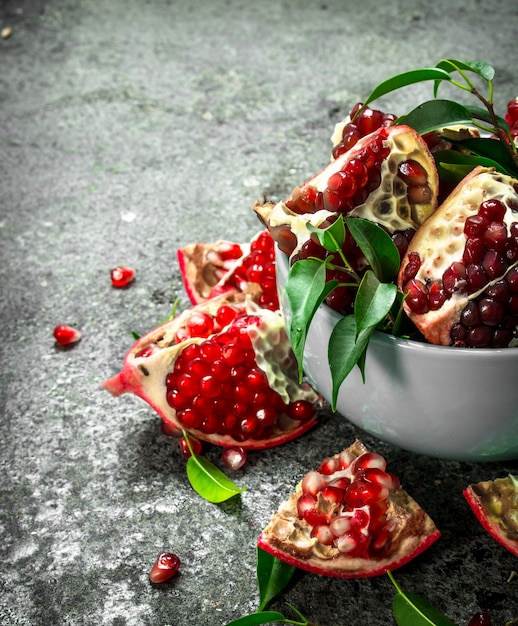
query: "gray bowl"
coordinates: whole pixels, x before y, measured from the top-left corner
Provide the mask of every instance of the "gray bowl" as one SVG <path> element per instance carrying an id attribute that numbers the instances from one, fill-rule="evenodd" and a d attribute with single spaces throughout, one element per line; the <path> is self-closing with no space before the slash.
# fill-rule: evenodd
<path id="1" fill-rule="evenodd" d="M 336 411 L 371 435 L 410 451 L 438 458 L 461 461 L 490 461 L 518 459 L 518 349 L 468 349 L 440 346 L 399 338 L 376 332 L 371 339 L 367 350 L 364 385 L 359 369 L 355 367 L 340 388 Z M 330 401 L 332 386 L 327 356 L 328 340 L 333 327 L 341 315 L 323 304 L 316 313 L 308 334 L 304 355 L 304 370 L 309 380 L 326 400 Z M 277 250 L 277 276 L 283 313 L 288 323 L 291 314 L 283 289 L 288 271 L 287 257 Z"/>

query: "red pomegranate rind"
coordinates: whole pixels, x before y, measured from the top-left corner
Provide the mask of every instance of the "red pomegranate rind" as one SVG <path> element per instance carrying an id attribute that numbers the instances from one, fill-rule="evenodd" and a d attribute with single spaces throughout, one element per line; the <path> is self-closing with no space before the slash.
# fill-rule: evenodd
<path id="1" fill-rule="evenodd" d="M 410 243 L 401 265 L 398 281 L 399 290 L 408 295 L 403 305 L 407 314 L 430 343 L 471 347 L 506 347 L 515 343 L 518 318 L 518 279 L 515 275 L 518 262 L 518 181 L 489 168 L 477 167 L 463 179 L 446 200 L 419 228 Z"/>
<path id="2" fill-rule="evenodd" d="M 484 529 L 498 542 L 518 558 L 518 481 L 516 477 L 510 477 L 486 481 L 470 485 L 463 491 L 464 496 L 476 517 Z"/>
<path id="3" fill-rule="evenodd" d="M 191 308 L 139 339 L 125 356 L 123 370 L 102 384 L 114 396 L 132 393 L 143 399 L 157 412 L 167 425 L 168 434 L 185 430 L 198 439 L 226 447 L 240 446 L 245 449 L 260 449 L 279 445 L 300 436 L 316 424 L 316 411 L 314 406 L 321 398 L 306 384 L 298 384 L 297 366 L 280 313 L 258 307 L 244 294 L 226 294 Z M 225 327 L 217 327 L 222 310 L 226 313 L 230 307 L 234 312 L 234 318 Z M 192 336 L 193 328 L 200 334 Z M 205 328 L 200 320 L 208 323 Z"/>
<path id="4" fill-rule="evenodd" d="M 429 516 L 399 485 L 398 480 L 393 478 L 393 486 L 386 497 L 361 506 L 354 506 L 351 501 L 365 481 L 353 479 L 349 487 L 344 487 L 344 500 L 340 501 L 337 495 L 331 505 L 322 506 L 329 501 L 329 482 L 339 485 L 346 472 L 338 464 L 338 469 L 320 467 L 318 472 L 309 472 L 297 486 L 295 492 L 281 505 L 259 537 L 258 546 L 274 556 L 296 567 L 317 574 L 343 578 L 360 578 L 377 576 L 396 569 L 407 563 L 428 548 L 440 537 L 440 533 Z M 343 452 L 326 460 L 325 464 L 333 466 L 342 455 L 350 455 L 354 459 L 367 456 L 382 458 L 375 454 L 368 453 L 364 445 L 357 441 Z M 339 529 L 344 520 L 355 520 L 356 526 L 363 516 L 368 521 L 362 531 Z M 318 504 L 313 508 L 306 504 L 307 493 L 313 488 Z M 327 486 L 321 489 L 316 483 L 322 480 Z M 359 462 L 353 460 L 350 467 Z M 323 513 L 325 520 L 320 519 Z"/>

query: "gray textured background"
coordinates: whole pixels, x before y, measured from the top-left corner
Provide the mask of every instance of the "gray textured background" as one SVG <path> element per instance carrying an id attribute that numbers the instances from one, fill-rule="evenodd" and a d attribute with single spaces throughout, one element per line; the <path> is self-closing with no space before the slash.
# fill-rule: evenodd
<path id="1" fill-rule="evenodd" d="M 186 243 L 224 238 L 247 241 L 260 227 L 249 207 L 257 197 L 281 198 L 326 162 L 333 125 L 380 80 L 400 71 L 435 63 L 442 57 L 489 60 L 497 69 L 496 100 L 501 110 L 518 92 L 518 2 L 366 0 L 361 1 L 193 0 L 189 2 L 129 0 L 1 0 L 0 27 L 11 27 L 12 35 L 0 41 L 0 286 L 1 403 L 0 622 L 7 625 L 219 626 L 257 607 L 254 541 L 273 510 L 305 471 L 360 436 L 384 454 L 409 491 L 425 506 L 443 532 L 443 539 L 396 576 L 405 589 L 423 594 L 462 626 L 479 607 L 491 610 L 494 626 L 518 616 L 518 580 L 506 582 L 518 560 L 485 535 L 466 505 L 460 491 L 470 482 L 518 471 L 517 463 L 485 465 L 449 462 L 417 456 L 362 436 L 344 418 L 323 413 L 321 426 L 302 439 L 275 450 L 253 454 L 234 480 L 249 487 L 242 497 L 216 507 L 203 501 L 190 489 L 176 442 L 163 436 L 155 413 L 135 397 L 112 399 L 98 384 L 119 369 L 133 331 L 145 333 L 167 315 L 176 297 L 186 307 L 176 260 L 176 249 Z M 272 606 L 283 611 L 290 601 L 319 626 L 383 626 L 391 623 L 392 586 L 386 577 L 360 581 L 341 581 L 301 574 Z M 162 550 L 174 550 L 184 561 L 180 576 L 159 588 L 146 580 L 150 566 Z M 84 339 L 71 350 L 56 350 L 51 329 L 64 321 L 83 331 Z M 137 267 L 138 278 L 129 290 L 112 290 L 108 270 L 117 263 Z M 428 85 L 388 97 L 383 106 L 398 112 L 430 94 Z M 217 449 L 206 454 L 219 464 Z"/>

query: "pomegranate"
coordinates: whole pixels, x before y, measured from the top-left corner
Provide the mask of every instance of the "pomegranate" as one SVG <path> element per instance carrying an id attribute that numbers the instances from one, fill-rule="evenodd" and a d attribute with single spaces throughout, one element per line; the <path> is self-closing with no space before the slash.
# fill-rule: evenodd
<path id="1" fill-rule="evenodd" d="M 464 496 L 483 528 L 497 541 L 513 554 L 518 556 L 518 476 L 510 475 L 504 478 L 499 478 L 470 485 L 463 491 Z"/>
<path id="2" fill-rule="evenodd" d="M 53 333 L 54 338 L 57 344 L 61 346 L 68 346 L 77 342 L 81 339 L 81 332 L 75 328 L 71 326 L 63 324 L 59 324 L 54 328 Z"/>
<path id="3" fill-rule="evenodd" d="M 118 266 L 110 270 L 110 274 L 111 280 L 113 287 L 118 288 L 125 288 L 134 281 L 136 273 L 135 269 L 128 267 L 122 266 Z"/>
<path id="4" fill-rule="evenodd" d="M 148 402 L 168 425 L 167 432 L 181 434 L 184 430 L 197 439 L 226 447 L 240 446 L 244 449 L 259 449 L 281 444 L 304 433 L 316 423 L 315 405 L 321 398 L 307 385 L 298 383 L 297 366 L 280 312 L 261 308 L 245 293 L 220 295 L 191 308 L 140 338 L 126 355 L 122 371 L 103 383 L 104 388 L 116 396 L 130 391 Z"/>
<path id="5" fill-rule="evenodd" d="M 181 566 L 181 562 L 178 556 L 169 552 L 161 553 L 149 572 L 149 578 L 151 582 L 157 584 L 165 582 L 175 576 Z"/>
<path id="6" fill-rule="evenodd" d="M 333 456 L 323 460 L 318 470 L 307 473 L 287 500 L 282 503 L 258 539 L 259 547 L 282 560 L 299 568 L 315 573 L 344 578 L 376 576 L 398 568 L 422 552 L 440 537 L 440 533 L 431 519 L 417 503 L 402 489 L 397 478 L 386 470 L 386 460 L 378 453 L 370 452 L 357 440 L 353 445 Z"/>
<path id="7" fill-rule="evenodd" d="M 518 318 L 518 181 L 489 168 L 478 167 L 466 176 L 434 214 L 426 220 L 413 237 L 402 262 L 398 280 L 398 288 L 407 295 L 404 304 L 405 311 L 428 341 L 435 344 L 469 347 L 507 347 L 516 345 Z"/>
<path id="8" fill-rule="evenodd" d="M 260 286 L 259 303 L 262 307 L 274 310 L 279 309 L 275 273 L 274 242 L 267 230 L 263 230 L 255 235 L 247 245 L 221 240 L 211 243 L 201 243 L 191 244 L 179 249 L 177 253 L 181 273 L 186 291 L 192 303 L 197 304 L 225 292 L 240 292 L 246 290 L 249 285 L 256 284 Z"/>

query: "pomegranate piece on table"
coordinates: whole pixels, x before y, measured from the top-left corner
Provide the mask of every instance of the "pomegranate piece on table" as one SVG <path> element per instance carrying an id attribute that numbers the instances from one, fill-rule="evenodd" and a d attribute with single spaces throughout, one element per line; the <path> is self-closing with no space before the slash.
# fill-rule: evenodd
<path id="1" fill-rule="evenodd" d="M 261 308 L 246 293 L 221 295 L 187 310 L 139 339 L 126 355 L 122 371 L 102 384 L 114 396 L 129 392 L 147 401 L 168 425 L 167 433 L 181 435 L 183 429 L 197 439 L 226 447 L 240 446 L 244 449 L 260 449 L 278 445 L 301 435 L 317 423 L 315 405 L 321 398 L 307 384 L 298 384 L 298 369 L 280 312 Z"/>
<path id="2" fill-rule="evenodd" d="M 157 584 L 165 582 L 175 576 L 181 566 L 181 562 L 178 556 L 169 552 L 161 553 L 149 572 L 149 578 L 151 582 Z"/>
<path id="3" fill-rule="evenodd" d="M 259 302 L 262 307 L 274 310 L 279 308 L 276 283 L 274 242 L 267 230 L 263 230 L 255 235 L 249 243 L 238 243 L 221 240 L 213 243 L 199 243 L 191 244 L 179 249 L 177 253 L 182 279 L 188 296 L 194 305 L 226 292 L 244 292 L 252 283 L 261 287 Z"/>
<path id="4" fill-rule="evenodd" d="M 369 577 L 395 570 L 425 550 L 440 537 L 440 533 L 429 516 L 401 487 L 398 478 L 386 471 L 386 460 L 378 453 L 370 452 L 357 440 L 353 445 L 332 457 L 325 459 L 317 470 L 308 472 L 297 486 L 295 492 L 281 505 L 259 537 L 258 546 L 278 558 L 294 566 L 314 573 L 344 578 Z"/>
<path id="5" fill-rule="evenodd" d="M 518 319 L 518 181 L 489 168 L 478 167 L 463 179 L 447 199 L 420 227 L 411 241 L 402 264 L 398 279 L 398 288 L 408 295 L 404 303 L 405 311 L 430 343 L 468 347 L 487 347 L 504 348 L 516 344 Z"/>
<path id="6" fill-rule="evenodd" d="M 468 486 L 463 493 L 473 512 L 484 529 L 497 541 L 513 554 L 518 556 L 518 476 L 508 476 L 504 478 L 479 482 Z"/>
<path id="7" fill-rule="evenodd" d="M 67 346 L 73 344 L 77 342 L 81 339 L 81 332 L 75 328 L 71 326 L 63 324 L 59 324 L 54 328 L 53 333 L 54 338 L 57 344 L 61 346 Z"/>

